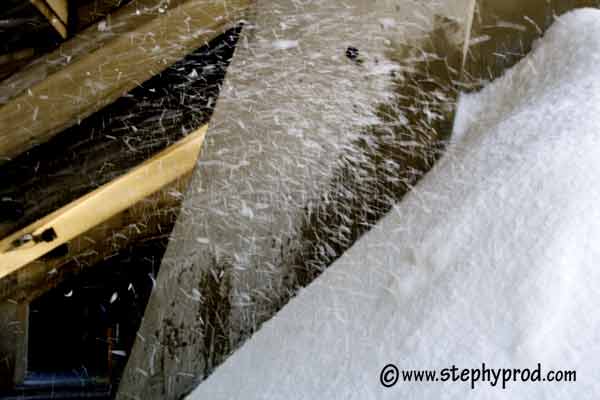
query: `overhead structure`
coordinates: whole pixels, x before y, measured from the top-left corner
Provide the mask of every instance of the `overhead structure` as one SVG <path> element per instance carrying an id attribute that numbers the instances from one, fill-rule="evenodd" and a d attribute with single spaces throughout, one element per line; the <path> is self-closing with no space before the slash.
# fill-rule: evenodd
<path id="1" fill-rule="evenodd" d="M 202 0 L 180 0 L 170 2 L 168 8 L 163 8 L 163 2 L 158 0 L 134 1 L 119 9 L 99 26 L 90 27 L 62 45 L 54 52 L 37 60 L 26 68 L 10 77 L 2 83 L 3 89 L 0 95 L 0 128 L 4 134 L 0 138 L 0 163 L 5 162 L 37 145 L 45 142 L 61 131 L 79 122 L 171 65 L 192 51 L 239 23 L 251 0 L 218 1 Z"/>
<path id="2" fill-rule="evenodd" d="M 68 13 L 68 6 L 66 0 L 52 0 L 48 2 L 44 0 L 30 0 L 32 4 L 36 7 L 41 14 L 48 19 L 49 23 L 53 26 L 63 39 L 67 39 Z"/>
<path id="3" fill-rule="evenodd" d="M 0 280 L 48 253 L 123 211 L 178 179 L 191 172 L 195 165 L 208 126 L 204 126 L 164 151 L 123 176 L 112 181 L 27 227 L 7 237 L 0 241 Z"/>
<path id="4" fill-rule="evenodd" d="M 95 179 L 107 182 L 97 189 L 62 204 L 60 208 L 48 209 L 53 204 L 44 199 L 42 209 L 50 210 L 29 225 L 17 220 L 5 225 L 4 213 L 11 210 L 16 218 L 22 211 L 7 209 L 17 202 L 2 196 L 0 274 L 0 390 L 12 390 L 27 378 L 29 304 L 62 282 L 80 274 L 85 266 L 93 266 L 132 246 L 167 235 L 179 210 L 181 197 L 197 159 L 212 107 L 210 103 L 219 91 L 211 87 L 219 84 L 230 51 L 215 51 L 207 44 L 217 37 L 216 46 L 228 47 L 251 1 L 170 1 L 167 7 L 162 1 L 141 0 L 128 3 L 101 21 L 64 42 L 56 51 L 38 58 L 16 74 L 10 71 L 20 59 L 30 60 L 39 55 L 35 51 L 1 56 L 12 65 L 6 72 L 11 76 L 1 82 L 0 101 L 0 164 L 21 155 L 17 163 L 3 164 L 0 168 L 15 167 L 36 170 L 35 155 L 48 148 L 58 151 L 51 164 L 61 161 L 68 168 L 69 154 L 63 154 L 59 144 L 69 144 L 69 149 L 77 148 L 64 135 L 78 130 L 66 128 L 79 124 L 92 114 L 101 116 L 82 125 L 91 127 L 91 138 L 98 132 L 93 123 L 118 114 L 112 105 L 123 108 L 123 98 L 140 99 L 139 88 L 161 72 L 167 81 L 152 79 L 149 88 L 164 86 L 164 93 L 176 94 L 168 80 L 173 78 L 173 71 L 164 71 L 182 61 L 198 68 L 217 59 L 211 70 L 193 75 L 202 81 L 180 90 L 182 95 L 193 89 L 197 101 L 184 100 L 174 114 L 187 107 L 196 109 L 194 118 L 181 118 L 181 124 L 165 127 L 162 121 L 144 123 L 144 130 L 155 128 L 164 136 L 134 154 L 134 160 L 169 146 L 140 165 L 128 170 L 133 164 L 129 160 L 125 166 L 113 165 Z M 79 135 L 72 140 L 100 144 L 98 160 L 107 159 L 100 153 L 111 148 L 100 141 L 86 141 L 86 135 Z M 81 178 L 74 190 L 93 189 L 94 183 Z M 87 154 L 72 159 L 94 163 L 92 148 Z M 58 173 L 48 181 L 64 185 Z M 79 17 L 79 24 L 95 22 L 91 17 L 87 22 Z M 83 165 L 71 164 L 71 170 L 76 171 Z M 71 196 L 71 188 L 67 188 L 65 198 Z M 39 171 L 39 177 L 52 171 Z M 206 59 L 197 59 L 207 53 Z"/>

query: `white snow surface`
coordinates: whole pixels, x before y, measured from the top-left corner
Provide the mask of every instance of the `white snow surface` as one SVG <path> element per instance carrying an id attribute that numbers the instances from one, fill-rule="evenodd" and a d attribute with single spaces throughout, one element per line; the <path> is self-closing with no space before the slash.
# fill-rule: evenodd
<path id="1" fill-rule="evenodd" d="M 600 156 L 600 10 L 582 9 L 560 16 L 528 57 L 477 94 L 463 95 L 455 124 L 454 139 L 446 155 L 400 204 L 313 283 L 305 289 L 266 324 L 188 397 L 192 399 L 497 399 L 593 399 L 600 393 L 600 314 Z M 393 388 L 383 388 L 379 382 L 380 370 L 390 362 L 403 369 L 479 368 L 484 361 L 491 368 L 532 368 L 577 370 L 577 383 L 536 383 L 508 382 L 505 390 L 479 382 L 473 391 L 468 383 L 399 383 Z"/>

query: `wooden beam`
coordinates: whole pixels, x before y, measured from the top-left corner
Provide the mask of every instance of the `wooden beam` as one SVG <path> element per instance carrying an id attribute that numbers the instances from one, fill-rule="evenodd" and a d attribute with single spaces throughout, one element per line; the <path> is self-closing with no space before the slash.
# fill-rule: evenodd
<path id="1" fill-rule="evenodd" d="M 75 31 L 79 31 L 89 26 L 93 23 L 103 18 L 104 18 L 116 9 L 122 6 L 123 0 L 90 0 L 92 1 L 87 1 L 82 4 L 77 4 L 76 10 L 73 11 L 77 13 L 76 17 L 72 18 Z"/>
<path id="2" fill-rule="evenodd" d="M 49 22 L 64 39 L 66 39 L 68 34 L 66 22 L 62 20 L 56 14 L 54 9 L 50 7 L 48 3 L 43 0 L 29 0 L 38 10 L 43 16 L 47 18 Z"/>
<path id="3" fill-rule="evenodd" d="M 4 390 L 12 390 L 16 383 L 21 383 L 26 371 L 27 363 L 27 340 L 29 316 L 28 303 L 19 303 L 12 301 L 0 301 L 0 393 L 5 394 Z"/>
<path id="4" fill-rule="evenodd" d="M 0 241 L 0 280 L 46 254 L 114 216 L 163 187 L 189 173 L 194 167 L 207 129 L 205 125 L 180 141 L 125 175 L 105 185 L 19 231 Z"/>
<path id="5" fill-rule="evenodd" d="M 29 304 L 23 302 L 16 305 L 16 321 L 18 321 L 20 330 L 20 334 L 16 335 L 15 352 L 14 377 L 14 384 L 22 384 L 24 381 L 26 376 L 28 363 L 28 350 L 29 328 Z"/>
<path id="6" fill-rule="evenodd" d="M 19 50 L 12 53 L 4 54 L 0 55 L 0 81 L 9 76 L 23 66 L 29 62 L 35 55 L 35 49 L 31 48 L 26 48 Z"/>
<path id="7" fill-rule="evenodd" d="M 159 75 L 145 82 L 143 88 L 137 88 L 78 124 L 62 132 L 56 137 L 8 163 L 0 166 L 0 239 L 30 224 L 129 171 L 182 138 L 192 130 L 209 122 L 211 112 L 236 42 L 236 31 L 230 31 L 213 40 L 210 44 L 192 52 Z M 189 77 L 196 70 L 198 74 L 181 82 L 182 77 Z"/>
<path id="8" fill-rule="evenodd" d="M 466 65 L 469 48 L 470 46 L 472 30 L 473 22 L 475 14 L 477 0 L 470 0 L 465 11 L 466 15 L 465 32 L 465 37 L 463 45 L 461 67 L 460 80 L 463 80 L 464 76 L 464 70 Z"/>
<path id="9" fill-rule="evenodd" d="M 65 26 L 68 26 L 68 22 L 69 17 L 68 10 L 68 0 L 44 0 L 48 6 L 61 21 Z"/>
<path id="10" fill-rule="evenodd" d="M 476 0 L 475 11 L 472 21 L 472 28 L 470 32 L 471 39 L 467 44 L 466 60 L 463 68 L 465 80 L 482 81 L 490 81 L 496 79 L 525 56 L 531 49 L 533 44 L 554 21 L 555 17 L 573 9 L 585 7 L 600 7 L 600 0 L 530 0 L 526 1 L 518 0 Z"/>
<path id="11" fill-rule="evenodd" d="M 38 144 L 45 142 L 59 132 L 77 123 L 163 70 L 193 50 L 201 46 L 238 23 L 253 0 L 172 0 L 169 6 L 160 7 L 161 2 L 157 0 L 141 0 L 122 7 L 99 25 L 93 25 L 49 55 L 38 60 L 25 70 L 15 74 L 5 81 L 0 96 L 0 127 L 3 134 L 0 138 L 0 163 L 8 160 Z"/>
<path id="12" fill-rule="evenodd" d="M 30 263 L 0 281 L 0 302 L 9 301 L 20 303 L 28 303 L 69 279 L 128 248 L 147 241 L 165 239 L 169 237 L 180 210 L 184 193 L 190 181 L 191 172 L 178 179 L 155 193 L 70 241 L 67 246 L 63 246 L 62 252 L 57 251 Z"/>

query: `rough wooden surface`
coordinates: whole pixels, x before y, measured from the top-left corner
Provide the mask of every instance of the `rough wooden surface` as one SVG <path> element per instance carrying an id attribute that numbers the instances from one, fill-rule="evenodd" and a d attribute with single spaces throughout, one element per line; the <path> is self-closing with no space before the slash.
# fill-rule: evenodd
<path id="1" fill-rule="evenodd" d="M 188 134 L 190 130 L 207 122 L 212 112 L 218 92 L 237 37 L 237 29 L 223 35 L 207 46 L 200 48 L 107 107 L 38 148 L 0 167 L 2 217 L 0 223 L 1 237 L 23 227 L 75 199 L 124 174 L 130 169 Z M 16 359 L 26 346 L 14 346 L 23 336 L 23 327 L 10 318 L 14 304 L 26 304 L 66 281 L 72 279 L 100 262 L 107 262 L 127 248 L 160 238 L 167 239 L 170 235 L 190 176 L 188 175 L 81 235 L 47 255 L 27 265 L 0 281 L 0 303 L 3 317 L 7 318 L 0 335 L 0 359 L 5 360 L 1 376 L 16 376 L 24 364 Z M 12 378 L 5 382 L 7 389 L 12 383 Z"/>
<path id="2" fill-rule="evenodd" d="M 66 38 L 68 33 L 67 30 L 66 22 L 60 18 L 59 18 L 54 9 L 50 7 L 48 3 L 43 0 L 29 0 L 38 10 L 49 22 L 56 30 L 60 34 L 62 38 Z"/>
<path id="3" fill-rule="evenodd" d="M 118 8 L 123 6 L 132 0 L 79 0 L 76 5 L 76 15 L 72 17 L 72 21 L 75 31 L 79 31 L 89 26 L 93 23 L 108 16 Z"/>
<path id="4" fill-rule="evenodd" d="M 52 289 L 67 279 L 73 278 L 83 271 L 103 260 L 108 259 L 121 251 L 138 243 L 159 238 L 168 238 L 180 209 L 184 192 L 189 182 L 191 174 L 188 174 L 129 208 L 72 240 L 65 247 L 32 262 L 0 281 L 0 302 L 27 303 Z"/>
<path id="5" fill-rule="evenodd" d="M 19 0 L 3 0 L 0 9 L 0 62 L 3 70 L 0 75 L 2 79 L 10 70 L 10 65 L 5 63 L 11 59 L 11 54 L 16 56 L 15 59 L 20 59 L 19 53 L 24 49 L 47 49 L 55 46 L 63 40 L 46 18 L 37 10 L 31 2 Z M 5 95 L 0 90 L 0 98 Z M 0 83 L 0 87 L 5 88 Z M 8 56 L 9 60 L 4 57 Z"/>
<path id="6" fill-rule="evenodd" d="M 50 141 L 16 158 L 0 167 L 0 238 L 16 231 L 121 175 L 183 137 L 196 127 L 207 123 L 212 113 L 227 66 L 233 52 L 238 30 L 234 29 L 218 37 L 209 44 L 194 51 L 158 75 L 145 82 L 115 102 L 58 135 Z"/>
<path id="7" fill-rule="evenodd" d="M 600 6 L 600 0 L 539 0 L 531 1 L 509 0 L 478 0 L 473 26 L 472 43 L 470 47 L 466 75 L 477 80 L 492 80 L 501 75 L 503 71 L 512 66 L 529 52 L 533 43 L 552 23 L 555 17 L 575 8 Z"/>
<path id="8" fill-rule="evenodd" d="M 0 301 L 0 391 L 11 388 L 20 376 L 15 376 L 21 373 L 18 367 L 24 364 L 24 360 L 18 358 L 26 354 L 26 342 L 23 338 L 27 327 L 27 318 L 24 306 L 16 302 Z"/>
<path id="9" fill-rule="evenodd" d="M 208 127 L 205 125 L 126 174 L 106 184 L 30 225 L 0 241 L 0 279 L 4 278 L 60 246 L 68 242 L 123 211 L 139 201 L 189 173 L 194 167 Z M 48 231 L 53 232 L 50 238 L 44 237 Z M 27 241 L 23 242 L 24 237 Z"/>
<path id="10" fill-rule="evenodd" d="M 92 267 L 98 268 L 99 264 L 108 263 L 128 249 L 142 246 L 147 243 L 167 242 L 180 209 L 182 197 L 192 175 L 188 175 L 165 187 L 159 192 L 150 196 L 69 242 L 68 246 L 33 262 L 0 281 L 0 361 L 0 392 L 5 393 L 10 392 L 14 382 L 21 383 L 27 364 L 27 318 L 21 317 L 26 310 L 29 303 L 66 282 L 72 282 Z M 148 251 L 141 253 L 134 253 L 132 264 L 137 267 L 141 262 L 139 256 L 148 257 Z M 164 247 L 152 251 L 163 253 Z"/>
<path id="11" fill-rule="evenodd" d="M 69 2 L 74 0 L 45 0 L 47 4 L 61 21 L 67 26 L 69 22 Z"/>
<path id="12" fill-rule="evenodd" d="M 180 0 L 170 2 L 168 8 L 160 1 L 142 0 L 128 4 L 114 13 L 101 30 L 94 25 L 81 33 L 48 56 L 44 57 L 2 83 L 0 115 L 0 163 L 9 160 L 36 145 L 45 142 L 62 130 L 73 125 L 112 102 L 144 81 L 168 67 L 188 53 L 204 44 L 238 23 L 250 0 L 219 1 L 211 0 Z"/>

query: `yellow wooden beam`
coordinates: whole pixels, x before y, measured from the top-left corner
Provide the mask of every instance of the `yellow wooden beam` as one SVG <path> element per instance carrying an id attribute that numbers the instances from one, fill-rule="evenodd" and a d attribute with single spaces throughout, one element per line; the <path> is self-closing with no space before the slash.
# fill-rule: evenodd
<path id="1" fill-rule="evenodd" d="M 191 171 L 194 167 L 208 126 L 204 126 L 131 171 L 125 175 L 110 182 L 90 193 L 0 241 L 0 280 L 65 243 L 107 220 Z"/>
<path id="2" fill-rule="evenodd" d="M 182 195 L 188 187 L 192 173 L 190 172 L 153 194 L 68 242 L 62 252 L 51 253 L 32 262 L 14 272 L 4 279 L 0 279 L 0 302 L 7 300 L 27 303 L 56 287 L 62 282 L 103 261 L 126 249 L 149 240 L 169 237 L 180 210 L 183 199 Z"/>

